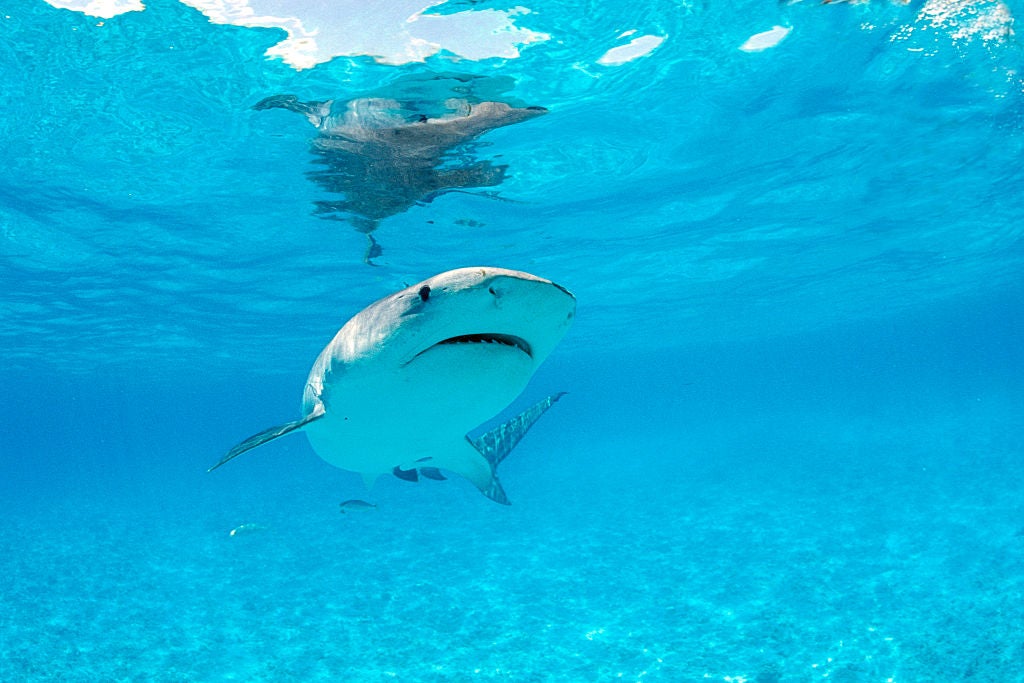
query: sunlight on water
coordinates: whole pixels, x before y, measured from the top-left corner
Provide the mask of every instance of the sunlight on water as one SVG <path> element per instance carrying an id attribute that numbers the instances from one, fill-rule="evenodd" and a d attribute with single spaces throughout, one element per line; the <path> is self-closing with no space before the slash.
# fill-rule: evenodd
<path id="1" fill-rule="evenodd" d="M 609 6 L 586 14 L 509 10 L 531 33 L 472 25 L 467 34 L 518 41 L 524 51 L 503 61 L 418 39 L 403 17 L 444 21 L 497 10 L 464 5 L 389 4 L 379 26 L 407 27 L 358 48 L 324 47 L 332 36 L 377 39 L 324 21 L 363 22 L 359 13 L 318 14 L 320 5 L 292 6 L 297 16 L 320 17 L 314 63 L 355 51 L 391 63 L 413 43 L 443 50 L 426 70 L 337 60 L 300 73 L 263 54 L 280 34 L 222 26 L 280 14 L 277 9 L 247 5 L 210 23 L 185 5 L 164 4 L 118 15 L 102 26 L 72 12 L 50 15 L 56 32 L 33 32 L 29 23 L 7 20 L 24 53 L 46 53 L 55 35 L 67 54 L 55 53 L 54 78 L 29 68 L 12 88 L 7 144 L 18 153 L 3 192 L 13 210 L 4 221 L 10 265 L 35 282 L 6 301 L 4 335 L 17 358 L 36 354 L 20 330 L 42 307 L 55 335 L 75 334 L 71 326 L 90 321 L 110 356 L 162 352 L 137 322 L 149 317 L 151 297 L 170 294 L 196 349 L 235 340 L 234 358 L 245 359 L 269 342 L 297 345 L 311 333 L 289 324 L 262 332 L 221 309 L 278 311 L 283 322 L 300 311 L 339 323 L 365 300 L 438 269 L 436 254 L 446 253 L 446 263 L 494 262 L 553 269 L 545 274 L 575 284 L 593 314 L 582 316 L 579 335 L 624 347 L 653 338 L 645 324 L 669 290 L 685 292 L 679 306 L 659 311 L 696 341 L 794 331 L 832 320 L 898 310 L 1014 280 L 1021 261 L 1011 246 L 1021 235 L 1015 207 L 997 198 L 1019 179 L 1017 44 L 997 28 L 1009 25 L 1005 5 L 931 2 L 919 10 L 883 3 L 822 8 L 807 2 L 741 13 L 666 5 L 631 13 Z M 432 165 L 419 190 L 388 211 L 372 210 L 400 196 L 357 163 L 367 156 L 323 157 L 323 141 L 300 118 L 253 110 L 260 101 L 295 93 L 299 103 L 328 103 L 334 112 L 370 97 L 396 102 L 401 117 L 463 116 L 442 103 L 495 101 L 548 108 L 545 118 L 487 133 Z M 74 298 L 60 295 L 44 273 L 72 272 Z M 839 31 L 845 36 L 842 60 L 817 46 Z M 109 312 L 91 303 L 118 290 L 121 304 Z M 350 273 L 343 287 L 328 264 L 343 264 Z M 359 274 L 364 258 L 389 270 Z"/>
<path id="2" fill-rule="evenodd" d="M 529 11 L 520 7 L 506 11 L 487 9 L 440 14 L 428 14 L 431 7 L 445 4 L 444 0 L 394 0 L 386 3 L 368 4 L 359 0 L 337 0 L 329 4 L 313 0 L 293 0 L 283 3 L 272 0 L 232 0 L 228 2 L 205 0 L 181 0 L 185 4 L 198 10 L 214 23 L 256 28 L 283 29 L 289 37 L 267 49 L 266 56 L 279 58 L 296 69 L 306 69 L 339 57 L 370 56 L 385 64 L 421 62 L 443 50 L 467 59 L 518 58 L 520 47 L 549 39 L 548 35 L 517 26 L 516 17 Z M 109 18 L 128 12 L 145 10 L 144 5 L 136 0 L 45 0 L 54 6 L 79 11 L 90 16 Z"/>

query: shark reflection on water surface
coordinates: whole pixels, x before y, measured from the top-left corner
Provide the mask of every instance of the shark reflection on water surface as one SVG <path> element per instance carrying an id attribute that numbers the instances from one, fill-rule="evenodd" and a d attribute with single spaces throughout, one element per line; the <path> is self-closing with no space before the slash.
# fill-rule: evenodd
<path id="1" fill-rule="evenodd" d="M 292 95 L 276 95 L 255 104 L 257 110 L 280 108 L 303 114 L 319 132 L 312 145 L 316 163 L 324 167 L 307 175 L 329 193 L 344 195 L 341 199 L 316 202 L 316 213 L 326 218 L 348 221 L 369 238 L 364 260 L 369 265 L 382 251 L 372 234 L 382 220 L 447 192 L 470 188 L 495 187 L 504 180 L 508 166 L 470 159 L 466 144 L 491 130 L 537 117 L 548 111 L 542 107 L 515 107 L 500 101 L 471 101 L 465 98 L 449 98 L 431 108 L 415 103 L 380 97 L 369 97 L 343 101 L 333 100 L 304 102 Z"/>

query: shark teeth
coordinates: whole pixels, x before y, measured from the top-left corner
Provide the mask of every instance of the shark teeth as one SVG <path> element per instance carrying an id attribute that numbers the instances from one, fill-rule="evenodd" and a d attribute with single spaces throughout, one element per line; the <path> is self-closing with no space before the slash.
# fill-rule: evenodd
<path id="1" fill-rule="evenodd" d="M 492 344 L 517 349 L 533 359 L 532 349 L 529 343 L 524 339 L 518 336 L 501 333 L 475 333 L 456 336 L 442 340 L 418 352 L 408 360 L 402 363 L 403 367 L 435 347 L 465 344 Z"/>
<path id="2" fill-rule="evenodd" d="M 517 336 L 499 333 L 478 333 L 456 336 L 441 341 L 436 345 L 464 344 L 497 344 L 518 349 L 527 355 L 532 357 L 532 351 L 530 346 L 526 340 Z"/>

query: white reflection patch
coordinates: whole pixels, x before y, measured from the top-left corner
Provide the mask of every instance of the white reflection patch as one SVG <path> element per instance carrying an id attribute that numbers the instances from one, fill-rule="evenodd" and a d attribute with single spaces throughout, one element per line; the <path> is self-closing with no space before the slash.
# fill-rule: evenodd
<path id="1" fill-rule="evenodd" d="M 144 6 L 141 0 L 44 0 L 55 8 L 80 12 L 87 15 L 107 19 L 127 12 L 144 10 Z"/>
<path id="2" fill-rule="evenodd" d="M 665 36 L 645 35 L 633 39 L 628 44 L 612 48 L 596 61 L 601 65 L 619 65 L 647 55 L 661 45 L 665 41 Z M 629 31 L 619 36 L 622 37 L 634 33 L 634 31 Z"/>
<path id="3" fill-rule="evenodd" d="M 252 27 L 283 29 L 289 36 L 267 50 L 266 56 L 279 58 L 296 69 L 310 68 L 339 56 L 369 56 L 381 63 L 397 65 L 421 61 L 445 50 L 464 59 L 517 58 L 523 46 L 548 40 L 550 36 L 517 25 L 518 18 L 531 12 L 527 8 L 470 10 L 446 14 L 426 14 L 432 8 L 445 4 L 446 0 L 390 0 L 386 2 L 359 0 L 179 0 L 184 4 L 202 12 L 213 23 Z M 145 9 L 142 0 L 44 0 L 53 6 L 103 18 Z"/>
<path id="4" fill-rule="evenodd" d="M 785 38 L 792 29 L 780 26 L 775 26 L 771 29 L 751 36 L 741 45 L 739 49 L 746 52 L 756 52 L 775 47 Z"/>
<path id="5" fill-rule="evenodd" d="M 181 0 L 186 4 L 199 10 L 216 23 L 255 27 L 283 28 L 289 37 L 270 48 L 266 55 L 280 58 L 296 69 L 309 68 L 339 56 L 369 56 L 382 63 L 399 64 L 421 61 L 443 50 L 467 59 L 518 58 L 520 46 L 547 40 L 550 36 L 518 26 L 515 19 L 530 12 L 524 8 L 509 10 L 473 10 L 441 15 L 425 14 L 430 8 L 444 4 L 444 0 L 392 0 L 386 4 L 362 0 L 338 0 L 328 3 L 321 0 Z"/>

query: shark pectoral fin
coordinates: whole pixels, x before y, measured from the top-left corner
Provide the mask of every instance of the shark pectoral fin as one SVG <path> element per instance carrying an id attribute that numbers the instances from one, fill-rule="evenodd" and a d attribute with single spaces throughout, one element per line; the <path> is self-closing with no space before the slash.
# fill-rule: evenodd
<path id="1" fill-rule="evenodd" d="M 562 392 L 547 397 L 500 426 L 486 433 L 476 440 L 465 439 L 472 448 L 472 455 L 462 451 L 452 461 L 438 462 L 439 466 L 456 472 L 473 482 L 484 495 L 496 502 L 507 505 L 510 503 L 497 477 L 496 470 L 498 466 L 536 422 L 566 392 Z"/>
<path id="2" fill-rule="evenodd" d="M 479 487 L 481 492 L 490 499 L 502 505 L 512 505 L 495 473 L 492 475 L 486 487 Z"/>
<path id="3" fill-rule="evenodd" d="M 253 106 L 253 110 L 264 110 L 274 108 L 280 108 L 305 115 L 314 126 L 319 128 L 330 111 L 331 100 L 322 102 L 318 101 L 302 102 L 294 95 L 282 94 L 265 98 Z"/>
<path id="4" fill-rule="evenodd" d="M 529 430 L 546 411 L 567 392 L 562 392 L 549 396 L 493 430 L 487 432 L 473 442 L 473 446 L 496 468 L 503 461 Z"/>
<path id="5" fill-rule="evenodd" d="M 456 449 L 442 457 L 434 457 L 433 462 L 437 467 L 452 471 L 470 480 L 484 495 L 498 503 L 506 505 L 510 504 L 496 473 L 497 467 L 536 422 L 565 393 L 563 392 L 545 398 L 497 428 L 486 433 L 476 440 L 470 440 L 467 436 L 465 443 L 469 448 Z"/>
<path id="6" fill-rule="evenodd" d="M 274 439 L 301 428 L 323 416 L 325 411 L 322 404 L 318 404 L 310 414 L 298 420 L 266 429 L 246 439 L 232 448 L 219 462 L 209 468 L 206 472 L 211 472 L 241 454 Z"/>

